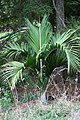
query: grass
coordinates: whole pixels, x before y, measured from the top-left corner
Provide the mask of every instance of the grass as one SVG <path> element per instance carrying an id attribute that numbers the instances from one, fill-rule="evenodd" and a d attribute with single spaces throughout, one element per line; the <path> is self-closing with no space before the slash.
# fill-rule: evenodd
<path id="1" fill-rule="evenodd" d="M 16 105 L 17 106 L 9 107 L 9 109 L 3 109 L 3 111 L 0 115 L 0 120 L 80 120 L 80 100 L 78 99 L 77 98 L 79 94 L 75 92 L 79 92 L 79 89 L 74 86 L 73 86 L 69 88 L 69 86 L 67 87 L 70 89 L 65 89 L 62 93 L 62 91 L 61 89 L 61 93 L 58 98 L 56 94 L 55 98 L 56 98 L 55 100 L 48 103 L 44 105 L 42 103 L 40 99 L 36 100 L 34 94 L 30 92 L 27 95 L 26 92 L 25 92 L 24 96 L 20 95 L 22 96 L 20 100 Z M 68 99 L 66 94 L 64 94 L 64 92 L 67 93 L 67 91 L 71 93 L 67 95 L 70 95 L 70 99 Z M 74 88 L 74 94 L 75 95 L 71 94 L 73 90 L 72 88 Z M 58 86 L 59 91 L 60 93 L 60 89 Z M 8 100 L 7 102 L 10 100 L 6 99 Z M 1 108 L 2 110 L 2 107 Z"/>
<path id="2" fill-rule="evenodd" d="M 17 105 L 17 106 L 5 111 L 5 112 L 2 113 L 2 119 L 0 119 L 1 120 L 68 120 L 72 113 L 76 112 L 80 112 L 80 102 L 78 101 L 69 101 L 63 97 L 63 98 L 56 99 L 58 100 L 53 102 L 53 103 L 45 105 L 42 105 L 41 101 L 40 100 L 36 100 L 35 103 L 32 101 L 31 101 L 27 103 L 25 103 L 21 105 Z"/>

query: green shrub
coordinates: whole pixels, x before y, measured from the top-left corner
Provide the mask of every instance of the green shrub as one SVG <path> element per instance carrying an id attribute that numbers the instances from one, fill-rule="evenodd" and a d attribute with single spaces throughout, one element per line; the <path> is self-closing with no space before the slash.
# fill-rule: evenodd
<path id="1" fill-rule="evenodd" d="M 2 90 L 2 94 L 3 94 L 1 99 L 0 97 L 1 109 L 3 110 L 7 110 L 11 107 L 12 103 L 12 96 L 10 92 L 8 91 L 10 90 Z"/>

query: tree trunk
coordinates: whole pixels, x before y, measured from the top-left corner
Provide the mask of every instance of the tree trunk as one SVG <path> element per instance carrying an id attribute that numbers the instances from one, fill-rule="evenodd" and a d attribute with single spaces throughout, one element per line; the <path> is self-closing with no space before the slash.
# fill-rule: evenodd
<path id="1" fill-rule="evenodd" d="M 64 0 L 53 0 L 53 5 L 55 9 L 56 13 L 56 29 L 57 31 L 61 31 L 65 26 L 64 19 Z"/>
<path id="2" fill-rule="evenodd" d="M 17 106 L 18 102 L 18 95 L 16 87 L 13 89 L 11 89 L 11 92 L 14 99 L 15 106 Z"/>

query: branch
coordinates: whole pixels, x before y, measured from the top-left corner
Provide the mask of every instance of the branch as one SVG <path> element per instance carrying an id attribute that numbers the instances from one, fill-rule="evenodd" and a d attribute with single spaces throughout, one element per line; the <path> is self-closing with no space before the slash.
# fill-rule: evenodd
<path id="1" fill-rule="evenodd" d="M 8 34 L 2 37 L 0 37 L 0 40 L 4 39 L 4 38 L 8 39 L 6 38 L 9 37 L 17 33 L 26 31 L 27 29 L 28 31 L 28 27 L 24 27 L 18 30 Z M 2 41 L 0 41 L 0 42 L 1 42 Z"/>
<path id="2" fill-rule="evenodd" d="M 61 21 L 64 27 L 66 28 L 66 26 L 64 22 L 60 16 L 58 11 L 54 0 L 53 1 L 53 5 L 56 12 L 58 14 L 59 18 Z"/>

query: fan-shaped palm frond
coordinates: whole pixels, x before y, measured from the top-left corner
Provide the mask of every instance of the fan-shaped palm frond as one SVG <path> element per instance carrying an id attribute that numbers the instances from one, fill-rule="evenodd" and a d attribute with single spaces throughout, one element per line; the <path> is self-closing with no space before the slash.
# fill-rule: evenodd
<path id="1" fill-rule="evenodd" d="M 12 88 L 16 87 L 15 86 L 15 85 L 19 79 L 22 79 L 22 69 L 24 68 L 24 64 L 20 62 L 14 61 L 7 63 L 3 65 L 2 66 L 0 70 L 0 76 L 1 80 L 6 81 L 4 82 L 9 82 L 10 83 Z"/>
<path id="2" fill-rule="evenodd" d="M 11 32 L 1 32 L 0 35 L 0 42 L 2 42 L 2 41 L 7 39 L 9 36 L 10 33 L 11 35 Z"/>
<path id="3" fill-rule="evenodd" d="M 3 54 L 8 56 L 9 57 L 14 56 L 12 55 L 16 55 L 16 56 L 22 53 L 24 53 L 26 55 L 28 52 L 28 48 L 27 44 L 22 42 L 21 45 L 17 43 L 13 42 L 15 43 L 10 43 L 12 42 L 8 43 L 8 45 L 6 45 L 2 52 L 3 52 Z"/>
<path id="4" fill-rule="evenodd" d="M 29 28 L 28 33 L 28 42 L 34 50 L 38 57 L 40 53 L 44 51 L 47 45 L 50 41 L 52 36 L 52 28 L 49 22 L 48 23 L 48 19 L 46 15 L 45 15 L 43 19 L 42 20 L 41 24 L 39 23 L 36 24 L 38 25 L 33 25 L 27 18 L 27 23 Z"/>
<path id="5" fill-rule="evenodd" d="M 28 28 L 24 27 L 16 31 L 5 32 L 1 32 L 0 35 L 0 42 L 2 42 L 6 40 L 9 40 L 10 38 L 14 41 L 16 41 L 20 39 L 21 37 L 21 33 L 25 32 Z"/>
<path id="6" fill-rule="evenodd" d="M 68 30 L 68 31 L 61 34 L 59 33 L 54 36 L 53 37 L 53 41 L 52 41 L 55 46 L 56 44 L 56 46 L 61 48 L 59 49 L 62 49 L 66 54 L 67 59 L 68 63 L 68 71 L 69 73 L 70 69 L 71 66 L 76 69 L 80 69 L 80 38 L 75 36 L 74 33 L 77 31 L 75 30 Z"/>
<path id="7" fill-rule="evenodd" d="M 49 54 L 48 55 L 45 61 L 44 62 L 45 67 L 46 65 L 45 70 L 45 72 L 46 76 L 50 76 L 51 72 L 52 74 L 53 69 L 55 69 L 57 67 L 63 66 L 67 64 L 67 60 L 65 52 L 61 50 L 58 48 L 56 49 Z"/>

